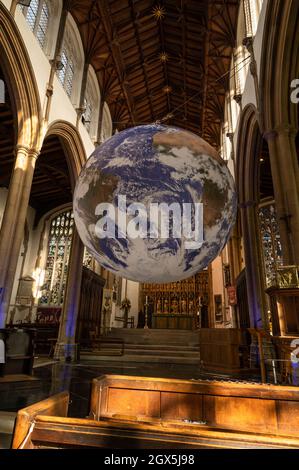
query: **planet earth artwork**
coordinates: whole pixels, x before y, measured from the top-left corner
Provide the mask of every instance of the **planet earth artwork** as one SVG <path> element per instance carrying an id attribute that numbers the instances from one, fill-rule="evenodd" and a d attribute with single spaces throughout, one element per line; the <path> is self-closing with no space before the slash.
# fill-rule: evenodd
<path id="1" fill-rule="evenodd" d="M 74 217 L 79 236 L 89 252 L 103 267 L 117 275 L 127 279 L 140 282 L 159 283 L 173 282 L 187 278 L 206 268 L 217 256 L 226 244 L 235 221 L 237 209 L 237 200 L 233 178 L 226 164 L 208 143 L 193 133 L 178 128 L 154 124 L 134 127 L 115 134 L 96 149 L 87 161 L 77 181 L 73 203 Z M 184 204 L 202 207 L 202 245 L 189 249 L 186 240 L 186 236 L 182 230 L 182 237 L 174 236 L 178 233 L 170 229 L 168 238 L 163 237 L 161 230 L 156 227 L 156 237 L 132 237 L 129 230 L 124 236 L 123 224 L 134 218 L 134 213 L 125 211 L 131 204 L 143 204 L 146 209 L 156 205 L 177 203 L 183 209 Z M 99 208 L 102 203 L 110 205 L 120 215 L 115 224 L 115 236 L 100 236 L 97 229 L 100 217 L 107 216 L 111 211 L 99 215 Z M 142 221 L 142 211 L 136 211 L 135 215 L 139 217 L 135 232 Z M 150 218 L 146 228 L 153 229 L 153 222 Z M 193 210 L 191 224 L 194 229 L 195 217 Z"/>

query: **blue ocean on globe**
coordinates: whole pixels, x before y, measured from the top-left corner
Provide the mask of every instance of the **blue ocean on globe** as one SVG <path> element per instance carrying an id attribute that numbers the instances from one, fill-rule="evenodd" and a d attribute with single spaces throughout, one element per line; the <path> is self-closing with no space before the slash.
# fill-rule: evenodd
<path id="1" fill-rule="evenodd" d="M 81 239 L 90 253 L 103 267 L 117 275 L 134 281 L 155 283 L 170 282 L 185 279 L 206 268 L 219 254 L 227 242 L 236 217 L 237 201 L 233 178 L 226 164 L 209 144 L 195 134 L 178 128 L 154 124 L 134 127 L 115 134 L 111 138 L 95 149 L 83 168 L 77 182 L 74 194 L 73 207 L 76 226 Z M 180 203 L 203 203 L 203 245 L 196 249 L 186 249 L 184 236 L 180 238 L 121 238 L 99 238 L 96 233 L 96 225 L 99 218 L 96 214 L 96 208 L 99 203 L 106 202 L 113 205 L 118 210 L 118 195 L 125 195 L 127 206 L 137 202 L 149 207 L 151 203 Z"/>

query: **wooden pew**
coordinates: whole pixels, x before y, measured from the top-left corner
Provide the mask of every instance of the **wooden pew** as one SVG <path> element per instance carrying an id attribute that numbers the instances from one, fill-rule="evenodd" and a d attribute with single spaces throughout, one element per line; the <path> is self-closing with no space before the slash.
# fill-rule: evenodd
<path id="1" fill-rule="evenodd" d="M 19 411 L 15 427 L 12 448 L 111 448 L 115 449 L 128 448 L 161 449 L 182 448 L 299 448 L 299 392 L 296 388 L 252 384 L 203 381 L 173 380 L 156 378 L 117 376 L 112 375 L 93 379 L 90 412 L 90 419 L 67 418 L 69 396 L 66 391 Z"/>
<path id="2" fill-rule="evenodd" d="M 265 433 L 280 436 L 294 436 L 299 437 L 299 388 L 264 384 L 240 383 L 197 380 L 182 380 L 127 376 L 107 375 L 93 380 L 91 398 L 90 417 L 97 420 L 114 418 L 119 420 L 134 419 L 138 421 L 144 421 L 149 418 L 153 421 L 166 423 L 170 421 L 206 423 L 210 427 L 242 432 Z"/>
<path id="3" fill-rule="evenodd" d="M 31 430 L 34 426 L 35 420 L 37 416 L 41 417 L 42 415 L 63 417 L 67 416 L 69 400 L 69 392 L 62 392 L 18 411 L 13 435 L 12 448 L 24 448 L 28 447 L 26 439 L 30 434 Z"/>
<path id="4" fill-rule="evenodd" d="M 18 418 L 16 425 L 12 449 L 43 449 L 91 448 L 134 449 L 185 449 L 230 448 L 234 449 L 257 448 L 299 448 L 299 439 L 292 437 L 287 438 L 261 434 L 243 433 L 218 429 L 216 430 L 210 427 L 180 423 L 157 424 L 149 421 L 144 423 L 119 421 L 100 421 L 36 414 L 38 408 L 42 414 L 46 411 L 45 402 L 59 407 L 65 403 L 64 398 L 69 397 L 67 393 L 58 395 L 20 411 L 19 415 L 26 416 L 25 424 Z M 54 408 L 49 406 L 48 412 L 53 414 Z"/>
<path id="5" fill-rule="evenodd" d="M 34 348 L 35 330 L 27 328 L 5 328 L 0 330 L 0 339 L 4 340 L 5 348 L 5 363 L 0 364 L 0 376 L 23 374 L 27 375 L 31 375 L 32 373 L 34 357 Z"/>

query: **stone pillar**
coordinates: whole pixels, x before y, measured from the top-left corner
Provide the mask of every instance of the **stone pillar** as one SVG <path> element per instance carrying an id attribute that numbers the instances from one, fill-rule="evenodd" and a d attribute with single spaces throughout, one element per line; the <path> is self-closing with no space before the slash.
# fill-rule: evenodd
<path id="1" fill-rule="evenodd" d="M 89 63 L 88 59 L 87 61 L 86 59 L 84 66 L 82 80 L 81 86 L 80 97 L 79 107 L 76 109 L 77 113 L 77 118 L 76 127 L 78 127 L 83 114 L 84 114 L 85 110 L 85 108 L 84 104 L 86 92 L 88 75 Z"/>
<path id="2" fill-rule="evenodd" d="M 228 245 L 228 257 L 230 272 L 231 284 L 236 286 L 236 279 L 241 271 L 241 260 L 240 239 L 238 233 L 237 223 L 236 223 L 229 241 L 227 247 Z M 233 325 L 234 329 L 239 327 L 239 323 L 237 305 L 231 306 L 232 310 L 232 315 Z"/>
<path id="3" fill-rule="evenodd" d="M 296 130 L 286 126 L 281 126 L 274 130 L 266 132 L 264 136 L 268 143 L 273 184 L 277 215 L 282 246 L 284 264 L 288 265 L 293 264 L 299 264 L 299 172 L 295 144 L 295 140 Z"/>
<path id="4" fill-rule="evenodd" d="M 102 132 L 103 120 L 104 102 L 104 94 L 102 94 L 100 103 L 99 116 L 98 125 L 97 136 L 97 140 L 95 143 L 96 147 L 97 146 L 101 145 L 102 141 Z"/>
<path id="5" fill-rule="evenodd" d="M 0 307 L 0 328 L 6 327 L 5 326 L 13 284 L 21 246 L 24 235 L 24 229 L 27 213 L 30 194 L 34 172 L 35 165 L 38 153 L 35 149 L 30 149 L 23 146 L 17 146 L 15 162 L 8 193 L 0 234 L 0 286 L 1 290 Z"/>
<path id="6" fill-rule="evenodd" d="M 259 239 L 257 234 L 256 213 L 256 203 L 253 201 L 249 201 L 240 204 L 242 229 L 244 244 L 247 289 L 249 308 L 251 327 L 258 328 L 264 328 L 268 331 L 268 321 L 266 313 L 266 308 L 264 287 L 263 269 L 261 255 L 261 250 L 259 244 Z"/>
<path id="7" fill-rule="evenodd" d="M 76 327 L 80 301 L 81 285 L 84 248 L 77 231 L 75 227 L 73 235 L 69 261 L 68 276 L 64 300 L 62 316 L 60 323 L 59 333 L 54 355 L 55 359 L 60 359 L 64 358 L 67 362 L 76 359 L 77 355 L 78 346 L 75 341 Z"/>
<path id="8" fill-rule="evenodd" d="M 66 27 L 67 16 L 69 11 L 70 5 L 70 0 L 64 1 L 59 24 L 58 32 L 56 40 L 55 51 L 53 60 L 50 61 L 51 65 L 49 80 L 47 86 L 46 95 L 47 97 L 45 113 L 45 121 L 48 122 L 52 100 L 53 92 L 53 86 L 55 74 L 61 64 L 61 55 L 63 43 L 64 36 Z"/>

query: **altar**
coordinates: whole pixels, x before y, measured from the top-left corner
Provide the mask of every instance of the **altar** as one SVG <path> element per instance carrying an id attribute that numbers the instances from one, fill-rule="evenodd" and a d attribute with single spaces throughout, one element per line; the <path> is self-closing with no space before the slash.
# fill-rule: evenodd
<path id="1" fill-rule="evenodd" d="M 196 319 L 194 315 L 184 314 L 157 314 L 157 313 L 153 315 L 152 322 L 152 328 L 163 329 L 186 329 L 190 330 L 196 327 Z"/>
<path id="2" fill-rule="evenodd" d="M 205 306 L 208 310 L 209 278 L 208 270 L 205 270 L 185 280 L 170 283 L 158 284 L 143 283 L 141 286 L 141 305 L 145 306 L 146 300 L 148 304 L 149 323 L 151 328 L 162 329 L 186 329 L 191 330 L 197 328 L 200 314 L 202 307 Z"/>

